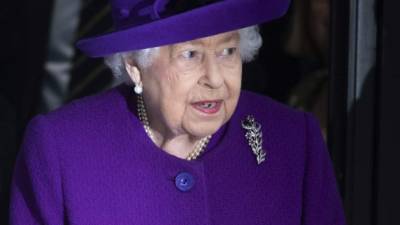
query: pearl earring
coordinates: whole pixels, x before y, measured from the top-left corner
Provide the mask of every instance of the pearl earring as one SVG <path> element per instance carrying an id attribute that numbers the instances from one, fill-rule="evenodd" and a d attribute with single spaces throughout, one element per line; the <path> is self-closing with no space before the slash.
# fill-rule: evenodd
<path id="1" fill-rule="evenodd" d="M 143 89 L 141 85 L 137 84 L 135 84 L 134 91 L 136 94 L 141 95 L 143 91 Z"/>

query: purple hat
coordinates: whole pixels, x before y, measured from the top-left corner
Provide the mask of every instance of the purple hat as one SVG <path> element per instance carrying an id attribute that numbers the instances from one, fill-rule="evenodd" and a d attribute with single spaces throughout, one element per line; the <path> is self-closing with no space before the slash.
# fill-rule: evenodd
<path id="1" fill-rule="evenodd" d="M 109 55 L 115 53 L 141 49 L 183 42 L 234 30 L 272 20 L 284 15 L 288 8 L 290 0 L 110 0 L 115 30 L 112 32 L 78 41 L 77 46 L 80 49 L 86 54 L 92 57 L 99 57 Z"/>

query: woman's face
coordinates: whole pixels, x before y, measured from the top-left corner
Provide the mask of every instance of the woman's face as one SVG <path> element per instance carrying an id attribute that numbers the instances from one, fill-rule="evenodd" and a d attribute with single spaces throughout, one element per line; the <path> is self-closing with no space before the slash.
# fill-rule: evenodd
<path id="1" fill-rule="evenodd" d="M 309 20 L 310 28 L 309 26 L 311 37 L 316 44 L 316 46 L 320 52 L 327 56 L 329 48 L 329 34 L 330 12 L 330 0 L 310 0 L 310 13 L 308 18 Z"/>
<path id="2" fill-rule="evenodd" d="M 239 49 L 239 33 L 235 31 L 182 43 L 161 47 L 159 53 L 154 59 L 152 65 L 147 68 L 140 70 L 140 76 L 143 86 L 143 95 L 147 110 L 151 128 L 163 135 L 172 136 L 189 134 L 190 136 L 200 138 L 214 133 L 226 122 L 230 119 L 237 105 L 241 87 L 242 65 Z"/>

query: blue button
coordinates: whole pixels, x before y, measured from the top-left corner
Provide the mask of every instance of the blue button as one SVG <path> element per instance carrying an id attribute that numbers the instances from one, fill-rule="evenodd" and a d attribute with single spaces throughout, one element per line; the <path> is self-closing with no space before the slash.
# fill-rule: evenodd
<path id="1" fill-rule="evenodd" d="M 184 172 L 180 172 L 175 178 L 175 184 L 178 189 L 183 192 L 187 192 L 188 191 L 193 187 L 195 182 L 193 177 L 190 173 Z"/>

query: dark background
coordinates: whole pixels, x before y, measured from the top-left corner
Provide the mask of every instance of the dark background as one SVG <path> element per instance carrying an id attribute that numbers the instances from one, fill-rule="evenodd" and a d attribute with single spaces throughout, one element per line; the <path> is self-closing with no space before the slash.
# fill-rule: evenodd
<path id="1" fill-rule="evenodd" d="M 326 59 L 317 54 L 317 58 L 306 55 L 297 56 L 289 53 L 284 49 L 294 12 L 293 5 L 286 17 L 260 27 L 264 40 L 264 44 L 257 60 L 244 66 L 244 73 L 252 76 L 245 76 L 243 83 L 244 88 L 268 95 L 278 100 L 289 104 L 292 95 L 310 96 L 302 91 L 293 91 L 301 84 L 315 84 L 315 79 L 310 82 L 303 82 L 310 72 L 325 68 L 328 72 L 327 90 L 329 95 L 325 109 L 321 111 L 326 114 L 328 144 L 334 164 L 349 225 L 400 225 L 400 184 L 399 180 L 400 138 L 400 100 L 400 73 L 397 68 L 399 61 L 397 56 L 400 50 L 399 12 L 400 2 L 396 0 L 330 0 L 329 50 Z M 7 1 L 0 9 L 0 20 L 2 25 L 0 66 L 0 224 L 7 224 L 9 186 L 14 162 L 26 123 L 37 113 L 41 99 L 40 93 L 43 81 L 46 76 L 43 66 L 46 57 L 50 23 L 53 4 L 52 0 L 32 1 Z M 81 80 L 75 77 L 72 82 L 78 85 L 85 81 L 86 86 L 67 98 L 66 102 L 76 98 L 103 90 L 111 78 L 106 70 L 91 80 Z M 372 48 L 365 47 L 365 43 L 372 43 Z M 314 97 L 322 92 L 313 92 Z M 93 60 L 89 64 L 102 62 Z M 83 74 L 87 73 L 85 69 L 81 69 Z M 313 109 L 303 105 L 305 109 Z M 104 26 L 109 26 L 106 21 Z"/>

